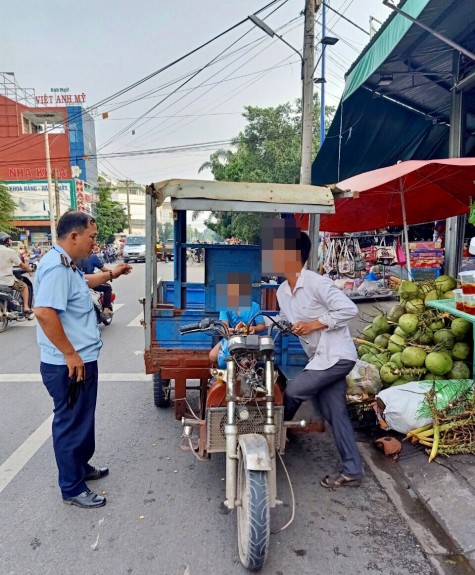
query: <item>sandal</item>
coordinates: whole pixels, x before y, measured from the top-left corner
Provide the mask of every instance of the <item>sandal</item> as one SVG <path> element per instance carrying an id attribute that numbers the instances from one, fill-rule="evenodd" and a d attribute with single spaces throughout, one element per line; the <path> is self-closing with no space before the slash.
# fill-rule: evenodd
<path id="1" fill-rule="evenodd" d="M 30 309 L 25 311 L 24 312 L 24 316 L 29 320 L 33 319 L 34 315 L 34 311 Z"/>
<path id="2" fill-rule="evenodd" d="M 361 484 L 361 478 L 357 477 L 353 478 L 349 478 L 345 477 L 341 474 L 338 474 L 330 476 L 328 475 L 323 479 L 320 482 L 321 485 L 326 488 L 335 489 L 341 487 L 359 487 Z"/>

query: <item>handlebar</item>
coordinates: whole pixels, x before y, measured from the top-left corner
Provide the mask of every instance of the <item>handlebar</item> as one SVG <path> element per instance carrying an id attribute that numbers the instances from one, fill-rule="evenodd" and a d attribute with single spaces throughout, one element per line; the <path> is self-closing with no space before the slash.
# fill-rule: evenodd
<path id="1" fill-rule="evenodd" d="M 206 318 L 201 321 L 197 323 L 180 326 L 180 333 L 182 334 L 194 331 L 200 331 L 208 329 L 211 327 L 211 320 L 207 318 Z"/>

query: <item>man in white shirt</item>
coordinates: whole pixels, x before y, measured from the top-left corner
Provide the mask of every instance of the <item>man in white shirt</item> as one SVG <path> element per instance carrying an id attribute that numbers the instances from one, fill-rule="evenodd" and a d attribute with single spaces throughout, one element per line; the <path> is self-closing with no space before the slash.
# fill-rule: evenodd
<path id="1" fill-rule="evenodd" d="M 20 292 L 23 299 L 23 313 L 26 318 L 31 319 L 34 313 L 29 306 L 29 290 L 26 283 L 17 279 L 13 273 L 13 267 L 16 266 L 20 267 L 24 270 L 30 272 L 31 270 L 30 266 L 22 262 L 19 256 L 10 248 L 11 242 L 11 238 L 6 232 L 0 232 L 0 285 L 9 287 Z"/>
<path id="2" fill-rule="evenodd" d="M 285 275 L 286 281 L 278 287 L 277 295 L 282 317 L 291 322 L 293 333 L 307 341 L 300 340 L 309 360 L 302 374 L 289 382 L 284 393 L 285 420 L 291 420 L 302 403 L 307 400 L 317 402 L 326 420 L 330 423 L 343 466 L 341 474 L 326 476 L 321 482 L 323 487 L 360 486 L 363 473 L 362 461 L 357 449 L 354 433 L 346 408 L 346 376 L 354 366 L 357 358 L 356 350 L 347 324 L 358 312 L 356 305 L 334 285 L 331 280 L 305 268 L 311 248 L 311 242 L 308 235 L 298 229 L 293 220 L 283 220 L 282 232 L 274 238 L 272 256 L 274 271 Z"/>

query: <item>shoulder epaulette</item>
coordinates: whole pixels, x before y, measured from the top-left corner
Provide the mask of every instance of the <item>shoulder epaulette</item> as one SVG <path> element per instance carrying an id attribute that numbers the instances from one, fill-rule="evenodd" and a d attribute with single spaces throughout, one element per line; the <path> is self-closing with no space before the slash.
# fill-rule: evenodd
<path id="1" fill-rule="evenodd" d="M 69 268 L 70 267 L 71 267 L 69 262 L 67 258 L 64 254 L 60 254 L 60 256 L 61 264 Z"/>

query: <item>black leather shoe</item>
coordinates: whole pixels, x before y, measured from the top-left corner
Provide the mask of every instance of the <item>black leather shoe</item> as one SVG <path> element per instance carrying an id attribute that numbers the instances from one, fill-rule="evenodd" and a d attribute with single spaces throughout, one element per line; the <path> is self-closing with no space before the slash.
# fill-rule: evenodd
<path id="1" fill-rule="evenodd" d="M 106 467 L 102 468 L 93 468 L 90 472 L 89 471 L 85 477 L 85 481 L 96 480 L 101 479 L 109 474 L 109 469 Z"/>
<path id="2" fill-rule="evenodd" d="M 65 504 L 77 506 L 81 508 L 97 508 L 106 505 L 106 498 L 102 496 L 95 493 L 88 489 L 82 493 L 74 497 L 68 498 L 63 498 L 63 501 Z"/>

